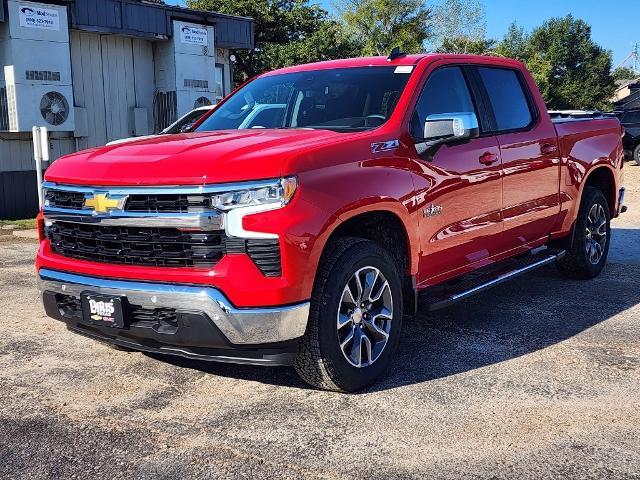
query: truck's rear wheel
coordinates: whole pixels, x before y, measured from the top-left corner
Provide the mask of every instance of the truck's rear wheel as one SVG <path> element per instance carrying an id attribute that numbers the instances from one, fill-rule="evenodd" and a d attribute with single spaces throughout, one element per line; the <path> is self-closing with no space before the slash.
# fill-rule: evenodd
<path id="1" fill-rule="evenodd" d="M 582 198 L 576 223 L 573 241 L 565 256 L 557 262 L 558 270 L 567 277 L 581 279 L 588 279 L 596 277 L 603 269 L 607 260 L 610 242 L 610 209 L 607 201 L 602 192 L 596 188 L 586 187 Z"/>
<path id="2" fill-rule="evenodd" d="M 355 238 L 341 238 L 331 243 L 319 266 L 311 301 L 311 308 L 307 331 L 300 344 L 295 367 L 301 378 L 315 387 L 340 391 L 357 391 L 373 383 L 387 368 L 398 343 L 403 311 L 401 281 L 396 265 L 387 251 L 374 242 Z"/>

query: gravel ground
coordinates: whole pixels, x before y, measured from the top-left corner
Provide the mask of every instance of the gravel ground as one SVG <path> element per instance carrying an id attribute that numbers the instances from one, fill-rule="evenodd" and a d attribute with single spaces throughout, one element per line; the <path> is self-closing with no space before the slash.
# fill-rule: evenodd
<path id="1" fill-rule="evenodd" d="M 3 329 L 0 335 L 0 478 L 327 478 L 640 478 L 640 209 L 640 167 L 626 164 L 629 212 L 615 224 L 610 264 L 599 278 L 588 283 L 563 280 L 551 266 L 434 315 L 423 314 L 405 324 L 400 352 L 389 375 L 373 389 L 360 395 L 344 395 L 311 390 L 299 381 L 291 369 L 230 366 L 121 352 L 68 332 L 63 325 L 44 316 L 35 287 L 33 270 L 34 242 L 0 237 L 0 321 Z"/>

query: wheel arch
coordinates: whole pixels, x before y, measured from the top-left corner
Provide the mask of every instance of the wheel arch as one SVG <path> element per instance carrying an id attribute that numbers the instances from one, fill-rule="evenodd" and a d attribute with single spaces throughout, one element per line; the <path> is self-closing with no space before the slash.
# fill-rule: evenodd
<path id="1" fill-rule="evenodd" d="M 394 260 L 397 266 L 403 282 L 403 288 L 405 312 L 411 314 L 415 312 L 417 298 L 415 274 L 417 267 L 417 249 L 416 240 L 408 229 L 406 223 L 410 218 L 409 213 L 405 210 L 404 214 L 389 206 L 378 205 L 365 211 L 354 210 L 340 215 L 338 224 L 333 225 L 322 246 L 321 259 L 332 240 L 344 237 L 353 237 L 366 239 L 378 244 L 387 250 Z"/>
<path id="2" fill-rule="evenodd" d="M 586 187 L 591 187 L 599 189 L 603 194 L 609 204 L 611 217 L 615 216 L 615 212 L 617 200 L 617 196 L 615 174 L 609 165 L 601 165 L 593 168 L 588 172 L 582 184 L 580 195 L 580 203 L 582 201 Z"/>

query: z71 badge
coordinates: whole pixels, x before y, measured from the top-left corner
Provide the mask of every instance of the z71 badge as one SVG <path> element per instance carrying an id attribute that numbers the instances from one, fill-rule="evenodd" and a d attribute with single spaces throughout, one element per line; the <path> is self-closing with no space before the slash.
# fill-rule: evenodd
<path id="1" fill-rule="evenodd" d="M 376 142 L 371 144 L 371 150 L 373 154 L 378 153 L 395 149 L 399 146 L 399 140 L 390 140 L 383 142 Z"/>

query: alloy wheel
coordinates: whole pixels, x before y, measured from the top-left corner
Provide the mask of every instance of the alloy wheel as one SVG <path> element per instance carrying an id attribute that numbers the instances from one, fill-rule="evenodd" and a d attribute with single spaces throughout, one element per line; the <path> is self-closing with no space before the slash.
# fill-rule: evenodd
<path id="1" fill-rule="evenodd" d="M 591 207 L 587 216 L 585 238 L 585 250 L 590 263 L 594 265 L 599 263 L 605 251 L 607 239 L 607 218 L 604 208 L 601 204 L 597 203 Z"/>
<path id="2" fill-rule="evenodd" d="M 340 302 L 337 318 L 337 327 L 338 339 L 342 353 L 351 365 L 359 368 L 366 367 L 372 364 L 379 358 L 388 342 L 393 316 L 393 299 L 389 283 L 380 270 L 374 267 L 364 267 L 355 272 L 344 288 Z"/>

